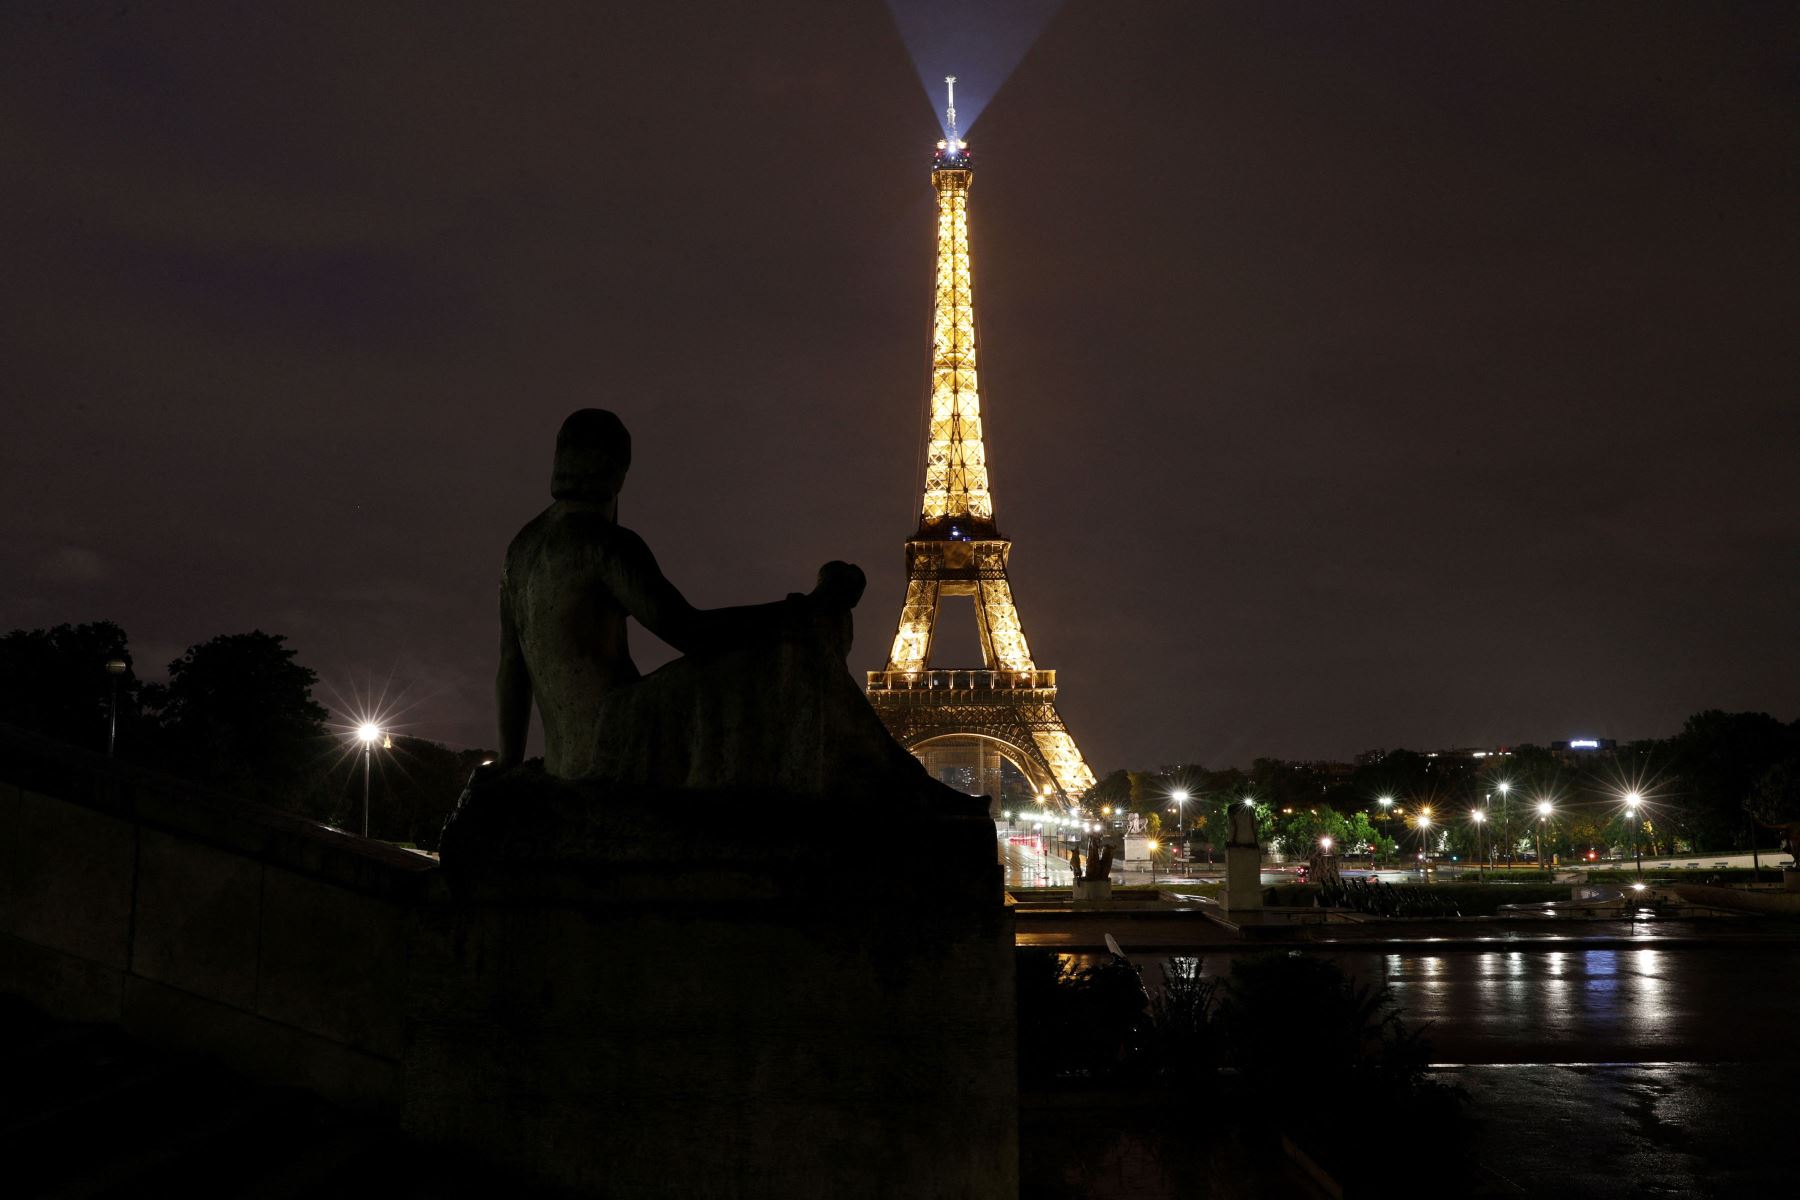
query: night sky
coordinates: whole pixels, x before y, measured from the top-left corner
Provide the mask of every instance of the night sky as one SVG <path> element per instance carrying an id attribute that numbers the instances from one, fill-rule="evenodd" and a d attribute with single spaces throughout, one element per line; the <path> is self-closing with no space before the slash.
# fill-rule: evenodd
<path id="1" fill-rule="evenodd" d="M 335 710 L 371 690 L 400 696 L 409 733 L 490 746 L 497 570 L 508 538 L 545 503 L 555 426 L 577 406 L 616 409 L 636 440 L 622 512 L 696 604 L 756 602 L 808 587 L 821 560 L 848 557 L 870 572 L 851 668 L 880 667 L 902 599 L 901 544 L 915 526 L 927 374 L 937 96 L 919 80 L 956 71 L 978 163 L 972 213 L 989 462 L 1024 626 L 1039 664 L 1059 670 L 1064 714 L 1094 767 L 1349 756 L 1358 750 L 1667 734 L 1703 706 L 1800 715 L 1800 88 L 1793 4 L 1015 3 L 963 61 L 942 61 L 945 23 L 873 0 L 723 4 L 68 4 L 29 0 L 0 7 L 0 317 L 6 380 L 0 455 L 0 628 L 117 619 L 150 677 L 192 641 L 257 627 L 287 634 Z M 640 666 L 666 657 L 640 630 Z"/>

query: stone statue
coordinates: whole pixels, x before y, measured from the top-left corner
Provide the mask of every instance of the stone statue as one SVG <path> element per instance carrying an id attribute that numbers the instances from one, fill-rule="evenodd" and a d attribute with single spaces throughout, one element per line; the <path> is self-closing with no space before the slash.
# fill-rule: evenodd
<path id="1" fill-rule="evenodd" d="M 1779 832 L 1783 836 L 1779 849 L 1792 857 L 1795 861 L 1796 865 L 1800 865 L 1800 822 L 1791 822 L 1772 824 L 1758 820 L 1757 824 L 1763 828 Z"/>
<path id="2" fill-rule="evenodd" d="M 1092 835 L 1089 840 L 1089 852 L 1086 875 L 1082 875 L 1079 868 L 1076 873 L 1078 878 L 1084 878 L 1092 880 L 1106 880 L 1110 878 L 1113 856 L 1112 845 L 1104 843 L 1098 835 Z"/>
<path id="3" fill-rule="evenodd" d="M 754 789 L 802 795 L 912 792 L 943 811 L 982 804 L 938 784 L 889 735 L 844 666 L 852 635 L 850 611 L 863 593 L 864 573 L 848 563 L 826 563 L 812 592 L 765 605 L 696 610 L 663 575 L 643 539 L 617 522 L 618 498 L 630 461 L 630 436 L 613 413 L 586 408 L 569 416 L 557 435 L 550 506 L 519 531 L 507 551 L 501 589 L 501 655 L 496 687 L 501 771 L 522 762 L 533 702 L 543 721 L 545 771 L 559 779 L 608 781 L 654 789 Z M 641 677 L 626 645 L 629 616 L 685 656 Z"/>
<path id="4" fill-rule="evenodd" d="M 1229 811 L 1229 836 L 1227 846 L 1258 847 L 1257 820 L 1254 808 L 1247 803 L 1231 804 Z"/>

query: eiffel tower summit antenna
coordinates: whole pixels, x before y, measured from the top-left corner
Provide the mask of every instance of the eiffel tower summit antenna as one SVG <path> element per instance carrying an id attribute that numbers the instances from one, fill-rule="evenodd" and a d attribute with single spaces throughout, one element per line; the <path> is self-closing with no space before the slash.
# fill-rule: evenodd
<path id="1" fill-rule="evenodd" d="M 1096 780 L 1057 711 L 1056 672 L 1036 666 L 1022 629 L 1007 575 L 1011 544 L 996 526 L 981 422 L 968 213 L 974 158 L 955 130 L 954 77 L 948 77 L 947 136 L 938 142 L 930 181 L 937 198 L 936 255 L 929 432 L 918 530 L 904 545 L 909 584 L 886 668 L 868 673 L 868 698 L 896 739 L 939 775 L 954 767 L 973 768 L 970 784 L 1000 801 L 1000 759 L 1011 762 L 1030 784 L 1034 799 L 1074 803 Z M 972 596 L 983 658 L 981 667 L 936 668 L 929 663 L 940 603 L 945 596 Z"/>

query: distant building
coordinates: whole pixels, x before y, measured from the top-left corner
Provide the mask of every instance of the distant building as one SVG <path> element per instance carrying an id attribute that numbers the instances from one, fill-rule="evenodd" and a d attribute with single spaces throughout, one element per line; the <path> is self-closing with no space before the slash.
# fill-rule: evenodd
<path id="1" fill-rule="evenodd" d="M 1571 763 L 1592 756 L 1610 756 L 1616 751 L 1616 740 L 1608 738 L 1574 738 L 1562 741 L 1553 741 L 1550 745 L 1551 753 L 1565 763 Z"/>

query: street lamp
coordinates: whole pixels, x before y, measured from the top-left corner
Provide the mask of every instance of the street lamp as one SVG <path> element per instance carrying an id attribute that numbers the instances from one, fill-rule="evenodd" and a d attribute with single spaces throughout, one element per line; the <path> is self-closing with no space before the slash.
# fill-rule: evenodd
<path id="1" fill-rule="evenodd" d="M 371 722 L 365 722 L 357 729 L 357 736 L 362 743 L 365 768 L 365 783 L 363 799 L 362 824 L 362 836 L 367 838 L 369 834 L 370 799 L 373 745 L 384 736 L 380 727 Z"/>
<path id="2" fill-rule="evenodd" d="M 1420 861 L 1421 878 L 1424 879 L 1428 871 L 1429 859 L 1429 832 L 1432 822 L 1429 806 L 1421 809 L 1416 819 L 1417 826 L 1421 832 L 1422 842 Z"/>
<path id="3" fill-rule="evenodd" d="M 122 659 L 115 658 L 105 662 L 105 669 L 109 676 L 110 688 L 109 711 L 109 729 L 107 747 L 107 754 L 109 758 L 114 756 L 116 743 L 118 704 L 118 680 L 128 669 L 128 664 Z"/>
<path id="4" fill-rule="evenodd" d="M 1154 839 L 1150 839 L 1146 843 L 1150 866 L 1150 882 L 1154 886 L 1156 882 L 1155 854 L 1158 847 L 1158 842 Z"/>
<path id="5" fill-rule="evenodd" d="M 1482 851 L 1482 829 L 1486 816 L 1485 810 L 1476 809 L 1471 812 L 1471 820 L 1475 823 L 1477 831 L 1478 881 L 1485 881 L 1485 857 Z"/>
<path id="6" fill-rule="evenodd" d="M 1184 848 L 1184 876 L 1188 874 L 1186 850 L 1187 842 L 1187 833 L 1185 825 L 1184 807 L 1189 797 L 1188 791 L 1184 788 L 1177 788 L 1171 793 L 1171 797 L 1177 805 L 1178 819 L 1177 823 L 1179 836 Z"/>
<path id="7" fill-rule="evenodd" d="M 1508 853 L 1508 868 L 1513 865 L 1514 844 L 1510 836 L 1510 815 L 1509 794 L 1512 786 L 1509 781 L 1502 780 L 1496 786 L 1502 801 L 1503 837 L 1507 839 Z"/>
<path id="8" fill-rule="evenodd" d="M 1549 800 L 1540 800 L 1537 805 L 1537 810 L 1539 821 L 1537 851 L 1538 865 L 1539 869 L 1545 869 L 1543 846 L 1543 840 L 1545 829 L 1545 824 L 1553 812 L 1553 806 Z"/>
<path id="9" fill-rule="evenodd" d="M 1638 812 L 1642 799 L 1641 794 L 1634 790 L 1627 793 L 1623 798 L 1630 829 L 1634 855 L 1636 862 L 1636 873 L 1641 879 L 1642 873 L 1641 843 L 1639 836 L 1641 829 L 1638 818 Z"/>

